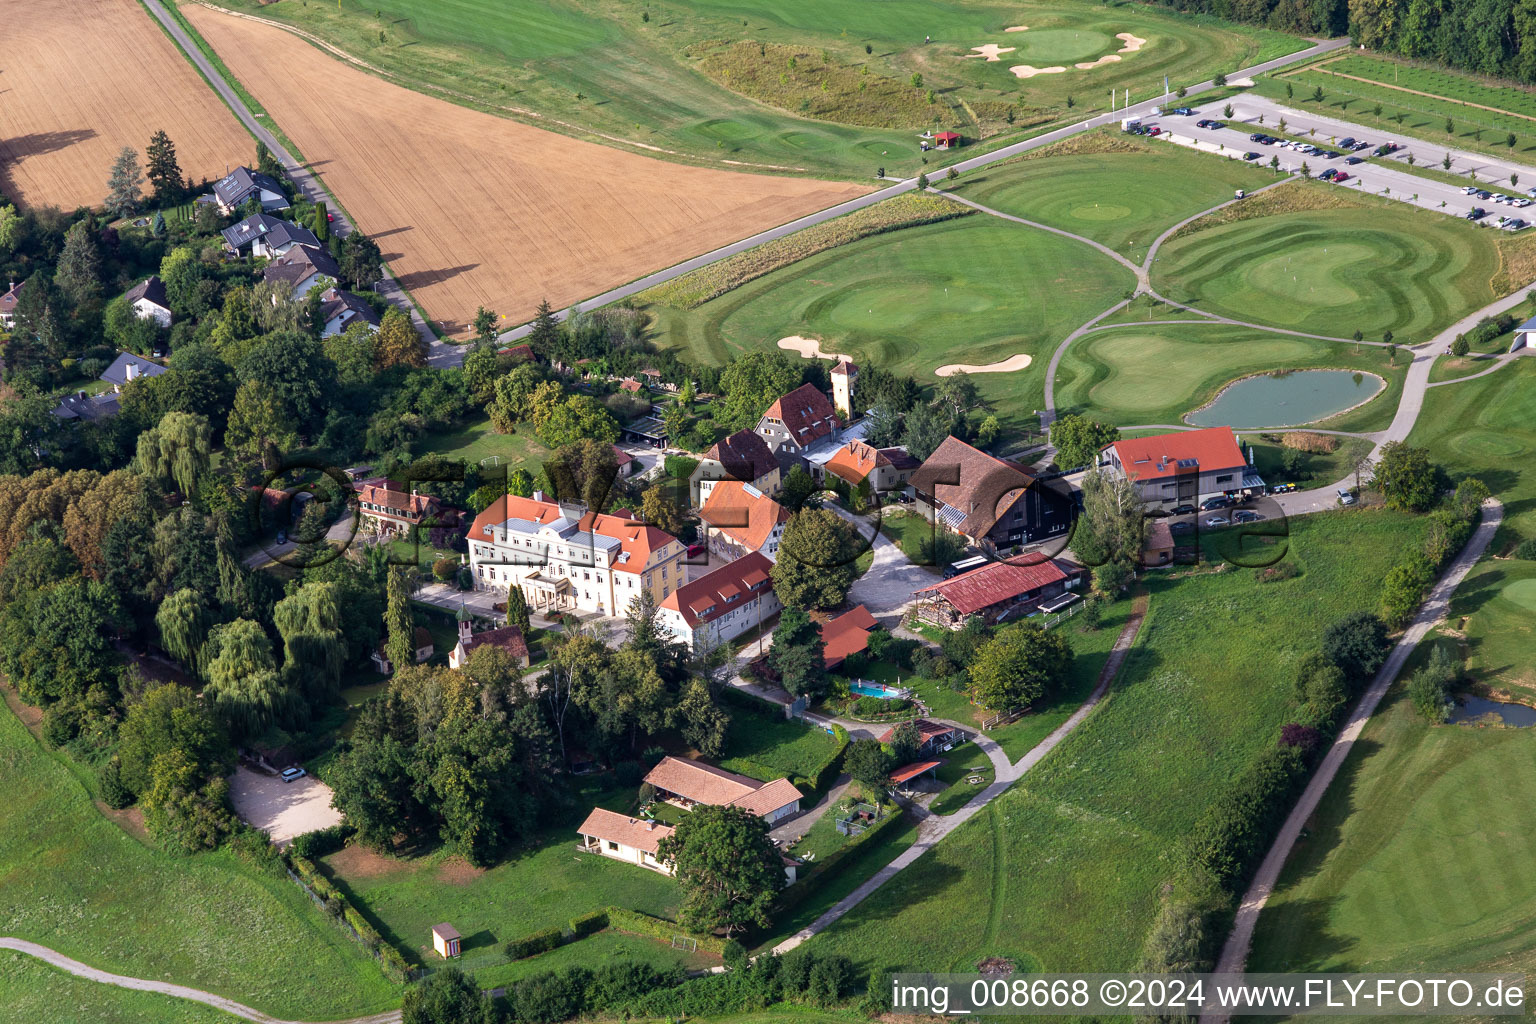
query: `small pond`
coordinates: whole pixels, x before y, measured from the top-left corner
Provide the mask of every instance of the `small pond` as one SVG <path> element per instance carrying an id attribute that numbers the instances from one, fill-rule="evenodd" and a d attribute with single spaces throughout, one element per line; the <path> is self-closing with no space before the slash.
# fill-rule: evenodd
<path id="1" fill-rule="evenodd" d="M 1374 374 L 1343 370 L 1301 370 L 1294 372 L 1253 376 L 1239 380 L 1222 390 L 1210 404 L 1188 415 L 1186 421 L 1196 426 L 1229 426 L 1240 429 L 1303 425 L 1327 418 L 1370 400 L 1384 389 L 1385 381 Z"/>
<path id="2" fill-rule="evenodd" d="M 1450 724 L 1501 724 L 1505 726 L 1526 727 L 1536 725 L 1536 708 L 1522 704 L 1496 701 L 1463 693 L 1456 698 L 1456 706 L 1449 720 Z"/>

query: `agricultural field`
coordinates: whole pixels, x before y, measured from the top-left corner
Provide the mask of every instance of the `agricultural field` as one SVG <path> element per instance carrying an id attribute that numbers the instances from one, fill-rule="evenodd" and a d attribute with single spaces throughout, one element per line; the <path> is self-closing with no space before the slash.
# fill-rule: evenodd
<path id="1" fill-rule="evenodd" d="M 1153 286 L 1170 299 L 1243 320 L 1346 339 L 1359 329 L 1367 340 L 1379 341 L 1389 329 L 1399 345 L 1422 343 L 1449 324 L 1497 299 L 1493 282 L 1504 268 L 1503 249 L 1522 238 L 1491 238 L 1495 234 L 1454 219 L 1380 199 L 1321 191 L 1326 187 L 1312 182 L 1278 188 L 1188 226 L 1160 249 L 1153 276 Z"/>
<path id="2" fill-rule="evenodd" d="M 1354 53 L 1330 58 L 1256 82 L 1256 92 L 1284 100 L 1287 82 L 1293 89 L 1292 102 L 1376 130 L 1531 163 L 1536 159 L 1536 91 L 1532 87 L 1384 55 Z M 1311 98 L 1318 87 L 1325 92 L 1321 104 Z M 1509 133 L 1517 137 L 1513 149 L 1506 143 Z M 1446 118 L 1453 120 L 1451 133 L 1446 133 Z"/>
<path id="3" fill-rule="evenodd" d="M 107 178 L 120 149 L 129 145 L 142 153 L 154 132 L 164 129 L 175 144 L 182 171 L 197 180 L 220 178 L 229 166 L 249 160 L 254 140 L 135 0 L 87 0 L 83 3 L 44 0 L 13 9 L 7 19 L 6 101 L 0 119 L 0 192 L 10 201 L 29 207 L 52 205 L 67 209 L 99 205 L 106 193 Z"/>
<path id="4" fill-rule="evenodd" d="M 1075 327 L 1117 302 L 1135 285 L 1132 273 L 1079 242 L 987 216 L 971 216 L 859 239 L 777 270 L 688 311 L 652 305 L 655 342 L 686 351 L 690 358 L 721 365 L 738 352 L 773 347 L 778 339 L 794 336 L 819 338 L 822 351 L 846 353 L 859 363 L 874 363 L 924 379 L 955 359 L 954 339 L 967 338 L 964 359 L 980 365 L 1024 353 L 1035 361 L 1026 370 L 971 375 L 984 396 L 996 403 L 1001 417 L 1016 421 L 1040 406 L 1044 365 L 1054 345 Z"/>
<path id="5" fill-rule="evenodd" d="M 937 970 L 971 970 L 985 956 L 1008 956 L 1019 965 L 1059 971 L 1125 969 L 1134 965 L 1171 867 L 1168 856 L 1207 804 L 1243 764 L 1275 742 L 1280 726 L 1291 719 L 1291 673 L 1324 626 L 1349 612 L 1376 606 L 1380 581 L 1405 545 L 1421 534 L 1424 520 L 1394 512 L 1316 514 L 1291 523 L 1284 556 L 1301 568 L 1298 578 L 1261 584 L 1252 570 L 1234 569 L 1175 578 L 1150 576 L 1150 610 L 1120 677 L 1104 704 L 1022 781 L 814 941 L 853 957 L 858 970 L 884 965 Z"/>
<path id="6" fill-rule="evenodd" d="M 551 3 L 474 0 L 343 0 L 341 4 L 231 0 L 229 7 L 309 32 L 370 70 L 405 85 L 575 136 L 689 162 L 867 179 L 881 165 L 891 173 L 914 174 L 924 166 L 916 135 L 921 129 L 955 129 L 974 141 L 1001 141 L 1106 108 L 1111 87 L 1147 95 L 1168 76 L 1175 86 L 1302 49 L 1306 42 L 1278 33 L 1145 7 L 1104 7 L 1061 0 L 1015 4 L 912 0 L 871 5 L 848 0 L 787 0 L 764 9 L 722 0 L 678 0 L 659 7 L 637 0 L 561 0 Z M 929 153 L 938 167 L 953 156 Z"/>
<path id="7" fill-rule="evenodd" d="M 334 59 L 286 30 L 190 5 L 182 12 L 325 179 L 363 231 L 377 238 L 396 275 L 445 333 L 462 333 L 481 304 L 517 322 L 528 318 L 543 297 L 559 307 L 753 233 L 864 193 L 860 186 L 685 167 L 576 140 L 410 91 Z"/>
<path id="8" fill-rule="evenodd" d="M 948 190 L 992 208 L 1093 239 L 1140 263 L 1147 247 L 1163 230 L 1231 198 L 1235 189 L 1254 189 L 1273 180 L 1268 172 L 1239 161 L 1218 159 L 1180 147 L 1152 143 L 1108 130 L 1048 146 L 1020 160 L 975 171 L 946 186 Z"/>
<path id="9" fill-rule="evenodd" d="M 258 866 L 227 850 L 187 858 L 165 855 L 104 817 L 70 769 L 44 752 L 13 713 L 0 711 L 0 766 L 8 778 L 26 778 L 0 810 L 0 914 L 9 935 L 38 942 L 98 968 L 135 977 L 164 978 L 224 995 L 284 1018 L 341 1017 L 382 1010 L 398 1003 L 398 989 L 386 981 L 378 965 L 289 881 L 276 862 Z M 147 1013 L 145 996 L 138 1004 L 105 1002 L 106 1010 Z M 151 940 L 163 934 L 180 936 L 174 943 Z"/>
<path id="10" fill-rule="evenodd" d="M 1352 430 L 1372 430 L 1386 427 L 1396 410 L 1410 354 L 1400 353 L 1393 368 L 1384 349 L 1310 339 L 1211 322 L 1174 325 L 1127 326 L 1089 333 L 1075 340 L 1062 359 L 1055 390 L 1057 409 L 1123 425 L 1179 424 L 1185 415 L 1208 404 L 1223 387 L 1242 377 L 1283 369 L 1330 368 L 1366 371 L 1386 378 L 1390 384 L 1366 405 L 1343 415 Z M 1158 387 L 1146 386 L 1154 378 Z"/>

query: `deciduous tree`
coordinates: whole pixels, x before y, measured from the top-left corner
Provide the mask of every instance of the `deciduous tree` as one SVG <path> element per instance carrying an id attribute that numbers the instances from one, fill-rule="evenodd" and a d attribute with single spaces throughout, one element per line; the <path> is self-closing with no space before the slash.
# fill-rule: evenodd
<path id="1" fill-rule="evenodd" d="M 998 631 L 980 650 L 968 669 L 973 699 L 984 707 L 1001 710 L 1028 706 L 1056 692 L 1064 681 L 1072 663 L 1073 652 L 1063 633 L 1042 630 L 1031 623 L 1014 625 Z"/>
<path id="2" fill-rule="evenodd" d="M 406 314 L 396 307 L 392 307 L 384 313 L 375 338 L 375 356 L 378 368 L 382 370 L 397 366 L 418 368 L 426 366 L 426 345 Z"/>
<path id="3" fill-rule="evenodd" d="M 822 609 L 835 607 L 843 602 L 854 577 L 854 561 L 868 546 L 857 534 L 853 526 L 831 510 L 819 508 L 804 508 L 791 515 L 786 526 L 772 574 L 775 593 L 785 606 L 806 609 Z"/>
<path id="4" fill-rule="evenodd" d="M 1053 422 L 1050 427 L 1050 441 L 1057 451 L 1056 464 L 1064 470 L 1082 467 L 1092 467 L 1098 464 L 1100 450 L 1120 438 L 1119 430 L 1115 426 L 1087 418 L 1077 414 L 1066 414 Z"/>
<path id="5" fill-rule="evenodd" d="M 673 866 L 684 895 L 679 914 L 680 923 L 699 931 L 723 931 L 728 937 L 747 928 L 768 926 L 773 900 L 786 881 L 780 853 L 770 840 L 768 823 L 758 815 L 738 807 L 705 805 L 688 814 L 659 845 L 660 860 Z"/>

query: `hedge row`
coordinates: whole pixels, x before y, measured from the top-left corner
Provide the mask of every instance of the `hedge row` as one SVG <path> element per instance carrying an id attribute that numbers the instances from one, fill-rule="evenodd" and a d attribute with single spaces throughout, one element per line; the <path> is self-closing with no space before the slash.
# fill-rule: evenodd
<path id="1" fill-rule="evenodd" d="M 378 961 L 386 977 L 395 984 L 403 984 L 412 979 L 412 969 L 398 950 L 383 938 L 309 858 L 290 852 L 286 858 L 290 870 L 312 897 L 331 915 L 344 921 L 356 938 Z"/>
<path id="2" fill-rule="evenodd" d="M 294 838 L 289 845 L 287 853 L 292 857 L 297 857 L 312 861 L 343 849 L 347 840 L 353 835 L 354 829 L 346 823 L 339 823 L 331 827 L 302 834 Z"/>
<path id="3" fill-rule="evenodd" d="M 519 960 L 553 950 L 570 941 L 564 928 L 554 927 L 509 940 L 503 947 L 508 960 Z"/>
<path id="4" fill-rule="evenodd" d="M 848 732 L 841 726 L 834 723 L 832 727 L 832 733 L 836 742 L 835 748 L 822 763 L 813 768 L 803 777 L 798 777 L 794 780 L 797 787 L 817 792 L 825 790 L 836 778 L 839 773 L 849 740 Z"/>
<path id="5" fill-rule="evenodd" d="M 718 954 L 724 952 L 725 940 L 710 936 L 691 933 L 675 922 L 616 906 L 611 906 L 583 913 L 572 919 L 563 927 L 552 927 L 507 941 L 503 948 L 508 960 L 520 960 L 546 952 L 576 941 L 609 927 L 624 931 L 670 941 L 674 936 L 684 935 L 697 941 L 699 949 Z"/>
<path id="6" fill-rule="evenodd" d="M 798 906 L 823 885 L 829 877 L 840 872 L 844 873 L 864 859 L 877 847 L 876 838 L 884 832 L 893 828 L 902 818 L 900 808 L 888 803 L 885 816 L 856 837 L 827 856 L 814 862 L 809 869 L 800 873 L 795 884 L 789 886 L 780 893 L 775 906 L 775 914 L 780 915 Z"/>
<path id="7" fill-rule="evenodd" d="M 624 908 L 613 906 L 606 909 L 609 926 L 619 930 L 670 941 L 674 936 L 681 935 L 697 940 L 698 949 L 717 954 L 723 954 L 726 940 L 716 937 L 689 932 L 678 923 Z"/>

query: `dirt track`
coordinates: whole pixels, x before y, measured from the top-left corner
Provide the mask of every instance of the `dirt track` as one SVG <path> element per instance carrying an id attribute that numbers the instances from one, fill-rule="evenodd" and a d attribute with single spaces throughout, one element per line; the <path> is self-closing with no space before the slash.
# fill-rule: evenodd
<path id="1" fill-rule="evenodd" d="M 864 187 L 681 166 L 582 142 L 407 90 L 337 60 L 281 29 L 187 4 L 183 13 L 284 130 L 365 232 L 376 237 L 398 276 L 432 318 L 459 332 L 481 304 L 519 323 L 546 296 L 557 308 L 758 231 L 864 193 Z"/>
<path id="2" fill-rule="evenodd" d="M 11 200 L 30 206 L 53 204 L 67 209 L 102 203 L 111 166 L 124 144 L 143 152 L 155 130 L 164 129 L 175 143 L 183 172 L 198 178 L 218 179 L 228 167 L 253 159 L 255 143 L 135 0 L 37 0 L 6 6 L 4 54 L 0 64 L 0 190 Z"/>

